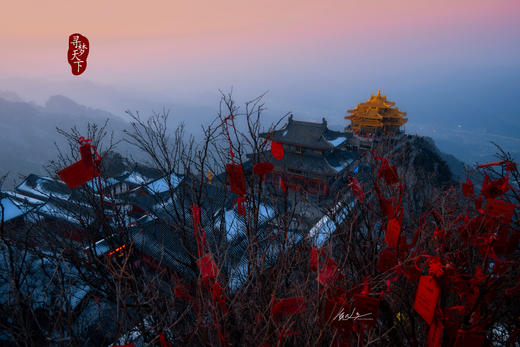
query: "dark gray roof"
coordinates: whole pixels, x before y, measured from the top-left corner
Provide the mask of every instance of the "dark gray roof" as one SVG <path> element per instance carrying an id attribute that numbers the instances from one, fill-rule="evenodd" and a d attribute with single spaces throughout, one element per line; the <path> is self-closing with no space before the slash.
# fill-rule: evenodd
<path id="1" fill-rule="evenodd" d="M 25 195 L 36 198 L 45 200 L 51 196 L 58 197 L 64 199 L 68 199 L 71 194 L 71 190 L 63 182 L 47 177 L 42 177 L 34 174 L 30 174 L 24 181 L 15 188 L 16 191 Z"/>
<path id="2" fill-rule="evenodd" d="M 78 226 L 83 226 L 92 223 L 96 217 L 95 211 L 88 204 L 84 204 L 73 201 L 62 200 L 62 199 L 51 197 L 44 204 L 37 207 L 34 212 L 39 215 L 51 218 L 51 219 L 63 221 Z"/>
<path id="3" fill-rule="evenodd" d="M 345 151 L 339 150 L 326 155 L 325 157 L 327 161 L 336 171 L 341 172 L 346 169 L 350 167 L 360 156 L 359 152 L 355 151 Z"/>
<path id="4" fill-rule="evenodd" d="M 191 248 L 192 253 L 196 249 L 193 231 L 191 210 L 192 200 L 188 194 L 184 199 L 177 199 L 172 202 L 166 202 L 155 207 L 154 213 L 145 219 L 143 223 L 138 223 L 131 231 L 131 238 L 136 248 L 143 253 L 150 256 L 167 267 L 173 269 L 187 277 L 193 277 L 194 273 L 190 267 L 192 261 L 185 246 Z M 217 222 L 220 217 L 216 212 L 226 206 L 226 201 L 231 193 L 209 187 L 212 199 L 205 199 L 200 209 L 200 225 L 205 230 L 209 247 L 214 250 L 219 242 L 218 237 L 220 226 Z M 185 241 L 188 244 L 182 245 L 181 236 L 184 227 L 188 237 Z M 181 220 L 177 220 L 173 204 L 179 213 Z"/>
<path id="5" fill-rule="evenodd" d="M 260 134 L 260 136 L 277 142 L 322 150 L 327 150 L 334 149 L 340 143 L 336 143 L 335 139 L 342 139 L 346 140 L 352 136 L 352 134 L 330 130 L 327 126 L 325 118 L 319 123 L 293 120 L 292 115 L 288 118 L 288 122 L 282 129 L 273 131 L 274 132 Z"/>
<path id="6" fill-rule="evenodd" d="M 282 129 L 274 131 L 271 133 L 264 133 L 259 135 L 262 137 L 268 137 L 270 140 L 288 144 L 297 145 L 318 149 L 325 150 L 334 148 L 335 147 L 324 138 L 324 133 L 328 132 L 327 124 L 324 118 L 322 123 L 317 123 L 301 121 L 296 121 L 290 116 L 286 125 Z"/>
<path id="7" fill-rule="evenodd" d="M 135 247 L 142 252 L 161 262 L 165 266 L 174 270 L 189 278 L 193 278 L 192 260 L 185 246 L 191 248 L 191 252 L 195 253 L 196 247 L 193 235 L 193 229 L 190 205 L 194 202 L 188 196 L 186 201 L 182 202 L 178 200 L 174 202 L 180 210 L 182 220 L 176 220 L 175 216 L 166 214 L 158 209 L 155 214 L 144 218 L 142 223 L 138 222 L 136 226 L 131 229 L 131 238 Z M 205 185 L 205 193 L 212 198 L 205 199 L 201 205 L 200 216 L 200 224 L 206 233 L 207 241 L 210 248 L 215 256 L 224 250 L 225 255 L 224 259 L 218 259 L 222 268 L 236 268 L 244 265 L 244 259 L 247 265 L 247 236 L 244 216 L 237 215 L 235 200 L 236 195 L 211 185 Z M 266 200 L 259 208 L 259 233 L 266 239 L 270 229 L 269 223 L 276 215 L 275 209 Z M 183 242 L 181 238 L 184 226 L 187 237 Z M 172 210 L 171 203 L 166 206 L 166 210 Z"/>
<path id="8" fill-rule="evenodd" d="M 131 237 L 134 246 L 141 252 L 150 256 L 163 265 L 180 273 L 185 277 L 193 279 L 194 274 L 190 267 L 191 263 L 191 259 L 186 250 L 182 245 L 180 236 L 177 228 L 167 225 L 159 220 L 154 220 L 141 226 L 131 229 Z M 192 244 L 194 240 L 190 240 Z"/>
<path id="9" fill-rule="evenodd" d="M 326 158 L 322 156 L 308 155 L 304 155 L 286 151 L 282 160 L 276 160 L 270 152 L 264 152 L 263 157 L 268 161 L 275 165 L 275 170 L 283 172 L 286 169 L 295 169 L 319 175 L 332 176 L 336 175 L 339 172 L 333 168 L 328 162 Z"/>

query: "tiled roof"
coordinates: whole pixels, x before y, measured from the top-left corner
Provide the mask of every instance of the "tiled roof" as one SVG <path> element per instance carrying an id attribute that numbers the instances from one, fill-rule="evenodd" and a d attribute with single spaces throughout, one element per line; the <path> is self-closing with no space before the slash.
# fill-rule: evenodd
<path id="1" fill-rule="evenodd" d="M 317 174 L 317 175 L 332 176 L 336 175 L 339 172 L 330 165 L 325 157 L 321 156 L 303 155 L 291 152 L 286 152 L 281 160 L 276 160 L 270 152 L 264 152 L 263 157 L 268 161 L 275 165 L 275 170 L 284 171 L 287 169 L 296 169 L 305 172 Z"/>
<path id="2" fill-rule="evenodd" d="M 63 182 L 47 177 L 42 177 L 34 174 L 30 174 L 22 183 L 15 188 L 16 191 L 29 196 L 34 197 L 38 199 L 46 199 L 53 196 L 63 199 L 67 199 L 71 196 L 71 191 Z"/>
<path id="3" fill-rule="evenodd" d="M 294 121 L 291 116 L 284 128 L 274 131 L 270 134 L 266 133 L 259 135 L 262 137 L 267 137 L 271 140 L 287 144 L 298 145 L 323 150 L 331 149 L 335 147 L 324 138 L 324 133 L 328 130 L 326 121 L 324 119 L 322 123 L 317 123 L 301 121 Z"/>

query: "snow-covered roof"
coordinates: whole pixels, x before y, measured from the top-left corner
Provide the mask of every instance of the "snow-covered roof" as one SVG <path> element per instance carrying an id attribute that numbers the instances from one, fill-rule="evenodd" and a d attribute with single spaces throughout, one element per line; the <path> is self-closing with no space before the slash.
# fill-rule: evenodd
<path id="1" fill-rule="evenodd" d="M 135 326 L 131 329 L 122 335 L 115 343 L 108 345 L 108 347 L 122 346 L 127 345 L 132 345 L 136 347 L 147 346 L 144 338 L 141 332 L 142 329 L 149 330 L 154 324 L 151 316 L 144 319 L 142 325 L 140 324 Z"/>
<path id="2" fill-rule="evenodd" d="M 0 217 L 5 222 L 18 217 L 24 214 L 26 211 L 20 207 L 8 198 L 4 198 L 0 200 L 0 204 L 2 205 L 3 209 L 3 213 Z"/>
<path id="3" fill-rule="evenodd" d="M 123 178 L 123 181 L 129 183 L 133 183 L 138 185 L 142 185 L 148 182 L 149 180 L 144 176 L 137 172 L 133 171 L 127 177 Z"/>
<path id="4" fill-rule="evenodd" d="M 228 241 L 230 241 L 242 233 L 245 228 L 245 219 L 237 213 L 236 204 L 234 204 L 232 208 L 225 211 L 224 217 L 226 224 L 226 234 Z M 260 203 L 259 208 L 259 222 L 264 223 L 269 220 L 275 217 L 275 213 L 272 207 L 264 203 Z"/>
<path id="5" fill-rule="evenodd" d="M 45 177 L 32 174 L 30 174 L 21 184 L 16 187 L 16 191 L 35 197 L 39 199 L 45 200 L 50 197 L 55 197 L 63 200 L 67 200 L 70 196 L 71 192 L 63 182 L 59 180 L 55 180 L 49 177 Z"/>
<path id="6" fill-rule="evenodd" d="M 13 202 L 19 205 L 18 202 L 25 204 L 34 205 L 40 205 L 46 202 L 43 201 L 26 195 L 25 195 L 10 191 L 2 191 L 1 194 L 5 196 L 7 196 L 13 200 Z"/>
<path id="7" fill-rule="evenodd" d="M 99 185 L 99 179 L 101 180 L 101 184 L 103 188 L 106 188 L 114 185 L 120 182 L 118 180 L 114 178 L 107 178 L 105 179 L 96 177 L 86 183 L 87 186 L 96 191 L 98 191 Z"/>
<path id="8" fill-rule="evenodd" d="M 85 252 L 88 252 L 91 248 L 92 250 L 94 255 L 98 257 L 103 255 L 107 253 L 111 250 L 109 245 L 105 238 L 101 240 L 97 241 L 92 247 L 89 246 L 84 249 Z"/>
<path id="9" fill-rule="evenodd" d="M 335 147 L 337 147 L 344 143 L 347 139 L 347 137 L 340 136 L 332 140 L 328 140 L 328 142 L 332 144 Z"/>
<path id="10" fill-rule="evenodd" d="M 80 217 L 79 212 L 75 213 L 64 208 L 56 205 L 50 202 L 48 202 L 43 205 L 39 207 L 37 211 L 42 214 L 46 215 L 60 219 L 65 220 L 72 223 L 79 224 L 79 219 Z M 83 217 L 87 217 L 86 215 Z"/>
<path id="11" fill-rule="evenodd" d="M 334 166 L 334 164 L 332 167 L 339 172 L 343 171 L 346 168 L 354 161 L 354 159 L 350 159 L 342 162 L 338 165 Z"/>
<path id="12" fill-rule="evenodd" d="M 169 190 L 168 177 L 163 177 L 158 179 L 147 184 L 146 187 L 153 193 L 158 194 L 163 193 Z M 174 189 L 179 185 L 183 178 L 179 176 L 174 174 L 171 174 L 170 176 L 169 174 L 170 184 L 173 190 Z"/>

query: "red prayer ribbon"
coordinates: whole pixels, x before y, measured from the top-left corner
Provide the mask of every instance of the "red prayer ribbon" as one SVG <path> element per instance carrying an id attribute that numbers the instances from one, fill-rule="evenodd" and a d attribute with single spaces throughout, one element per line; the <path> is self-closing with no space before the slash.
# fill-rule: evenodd
<path id="1" fill-rule="evenodd" d="M 432 324 L 435 311 L 440 292 L 440 290 L 437 284 L 432 276 L 421 276 L 417 290 L 413 308 L 422 318 L 430 325 Z"/>
<path id="2" fill-rule="evenodd" d="M 348 185 L 352 190 L 354 194 L 362 204 L 364 201 L 364 193 L 358 181 L 355 177 L 349 177 L 349 179 L 350 183 Z"/>
<path id="3" fill-rule="evenodd" d="M 65 182 L 69 189 L 74 189 L 97 177 L 100 177 L 100 169 L 101 157 L 97 151 L 95 146 L 91 145 L 91 139 L 85 139 L 84 137 L 80 137 L 78 141 L 80 145 L 80 151 L 81 159 L 75 163 L 57 172 L 57 173 L 61 180 Z M 92 157 L 92 149 L 96 157 L 94 161 Z M 99 188 L 101 193 L 101 180 L 99 179 Z"/>

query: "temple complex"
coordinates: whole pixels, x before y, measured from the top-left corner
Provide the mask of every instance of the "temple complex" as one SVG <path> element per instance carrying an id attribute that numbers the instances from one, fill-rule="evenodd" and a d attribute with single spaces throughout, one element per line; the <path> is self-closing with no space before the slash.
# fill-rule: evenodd
<path id="1" fill-rule="evenodd" d="M 338 175 L 352 163 L 355 153 L 346 150 L 352 134 L 330 130 L 325 119 L 320 123 L 297 121 L 291 115 L 287 123 L 282 129 L 267 133 L 260 134 L 260 136 L 282 144 L 284 152 L 283 158 L 279 160 L 275 159 L 269 151 L 264 153 L 265 159 L 274 165 L 274 170 L 266 176 L 266 183 L 279 186 L 281 177 L 286 188 L 295 191 L 322 196 L 328 195 L 330 185 Z"/>
<path id="2" fill-rule="evenodd" d="M 331 186 L 350 166 L 362 151 L 370 150 L 376 138 L 372 135 L 384 134 L 389 135 L 396 134 L 407 121 L 405 112 L 402 112 L 378 90 L 377 95 L 373 95 L 365 102 L 361 103 L 353 109 L 348 111 L 349 115 L 345 117 L 352 123 L 342 132 L 328 129 L 327 121 L 323 118 L 321 123 L 294 120 L 292 115 L 288 118 L 288 122 L 281 129 L 261 134 L 259 136 L 281 145 L 284 154 L 277 154 L 278 159 L 269 151 L 262 153 L 262 160 L 272 163 L 275 169 L 265 176 L 265 183 L 278 186 L 283 190 L 290 190 L 317 197 L 327 197 Z"/>
<path id="3" fill-rule="evenodd" d="M 377 95 L 371 95 L 370 99 L 357 105 L 354 109 L 346 111 L 351 114 L 344 118 L 350 120 L 351 124 L 346 129 L 362 135 L 371 135 L 383 133 L 391 135 L 399 131 L 400 127 L 406 123 L 408 119 L 403 117 L 406 116 L 406 112 L 402 112 L 396 107 L 394 107 L 395 103 L 387 100 L 386 96 L 382 96 L 379 89 Z"/>

